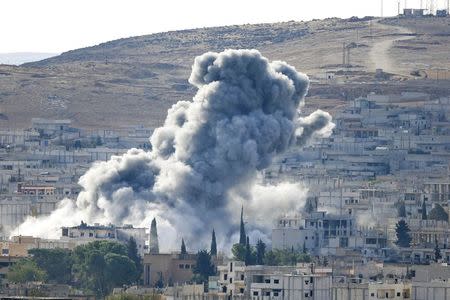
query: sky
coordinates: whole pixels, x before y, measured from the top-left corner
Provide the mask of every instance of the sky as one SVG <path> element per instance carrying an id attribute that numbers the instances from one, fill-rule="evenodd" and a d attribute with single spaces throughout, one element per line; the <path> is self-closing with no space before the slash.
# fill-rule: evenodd
<path id="1" fill-rule="evenodd" d="M 0 53 L 23 52 L 38 52 L 57 53 L 93 45 L 116 39 L 165 31 L 215 26 L 296 20 L 296 21 L 336 17 L 364 16 L 368 15 L 381 16 L 381 0 L 231 0 L 216 1 L 212 0 L 104 0 L 0 0 Z M 384 0 L 384 16 L 391 16 L 397 14 L 398 0 Z M 407 5 L 411 7 L 420 5 L 421 0 L 401 0 L 401 6 Z M 434 0 L 445 6 L 446 0 Z M 428 0 L 422 0 L 424 4 Z"/>

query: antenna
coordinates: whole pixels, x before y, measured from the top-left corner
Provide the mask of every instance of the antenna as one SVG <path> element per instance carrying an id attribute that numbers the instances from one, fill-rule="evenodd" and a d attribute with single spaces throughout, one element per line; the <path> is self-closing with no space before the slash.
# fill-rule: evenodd
<path id="1" fill-rule="evenodd" d="M 381 0 L 381 15 L 379 16 L 383 17 L 384 15 L 383 6 L 383 2 L 385 1 Z"/>

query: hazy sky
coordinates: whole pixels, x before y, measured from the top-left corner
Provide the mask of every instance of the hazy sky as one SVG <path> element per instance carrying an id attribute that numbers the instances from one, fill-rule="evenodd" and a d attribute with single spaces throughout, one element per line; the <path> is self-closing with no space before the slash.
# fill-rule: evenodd
<path id="1" fill-rule="evenodd" d="M 92 45 L 115 39 L 164 31 L 211 26 L 296 20 L 308 20 L 316 18 L 361 16 L 381 14 L 381 0 L 242 0 L 123 0 L 0 0 L 0 53 L 11 52 L 60 52 Z M 397 0 L 384 0 L 384 16 L 393 15 L 397 13 Z M 420 0 L 407 0 L 407 6 L 420 5 Z M 444 6 L 446 0 L 435 0 Z M 405 5 L 405 0 L 401 0 L 401 6 Z"/>

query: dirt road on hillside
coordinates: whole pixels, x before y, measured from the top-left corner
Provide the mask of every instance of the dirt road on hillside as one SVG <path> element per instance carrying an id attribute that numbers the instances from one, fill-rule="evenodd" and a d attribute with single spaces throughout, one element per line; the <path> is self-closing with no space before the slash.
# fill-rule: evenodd
<path id="1" fill-rule="evenodd" d="M 409 74 L 403 74 L 400 70 L 398 61 L 395 60 L 390 53 L 390 49 L 393 47 L 395 42 L 414 38 L 414 36 L 410 36 L 413 32 L 408 29 L 404 27 L 385 25 L 378 22 L 373 22 L 374 29 L 384 31 L 391 35 L 389 36 L 384 36 L 379 40 L 375 40 L 369 53 L 369 64 L 368 66 L 369 70 L 374 71 L 379 68 L 385 72 L 395 74 L 399 74 L 409 76 Z"/>

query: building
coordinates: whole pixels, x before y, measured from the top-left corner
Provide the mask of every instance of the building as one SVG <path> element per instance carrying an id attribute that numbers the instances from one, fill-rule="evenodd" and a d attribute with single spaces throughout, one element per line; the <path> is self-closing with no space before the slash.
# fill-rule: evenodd
<path id="1" fill-rule="evenodd" d="M 150 287 L 171 285 L 174 284 L 183 284 L 191 281 L 193 276 L 193 270 L 196 260 L 196 254 L 190 254 L 182 255 L 178 253 L 161 253 L 153 254 L 145 254 L 143 258 L 144 278 L 144 285 Z"/>
<path id="2" fill-rule="evenodd" d="M 265 266 L 261 265 L 251 266 L 245 266 L 244 262 L 236 261 L 231 261 L 226 264 L 218 266 L 219 275 L 216 282 L 212 284 L 215 296 L 221 299 L 225 297 L 240 299 L 250 299 L 254 300 L 273 299 L 302 299 L 306 298 L 317 299 L 330 299 L 332 283 L 332 270 L 328 268 L 322 268 L 316 267 L 312 264 L 300 264 L 296 266 Z"/>
<path id="3" fill-rule="evenodd" d="M 301 249 L 304 247 L 309 250 L 316 251 L 329 247 L 347 247 L 349 244 L 349 237 L 356 235 L 356 221 L 352 215 L 338 215 L 328 214 L 322 211 L 318 211 L 304 216 L 303 218 L 299 217 L 292 219 L 283 219 L 278 220 L 277 227 L 272 230 L 272 247 L 275 249 Z M 330 244 L 330 240 L 337 241 L 337 245 Z"/>
<path id="4" fill-rule="evenodd" d="M 377 299 L 392 299 L 396 300 L 405 299 L 411 299 L 411 283 L 402 282 L 398 280 L 394 280 L 391 282 L 373 282 L 369 283 L 368 287 L 369 297 L 368 299 L 372 300 Z"/>
<path id="5" fill-rule="evenodd" d="M 114 240 L 126 244 L 132 236 L 135 239 L 137 246 L 138 253 L 143 257 L 148 248 L 147 241 L 148 243 L 148 235 L 145 228 L 136 228 L 131 225 L 127 225 L 120 227 L 112 225 L 106 225 L 95 224 L 92 226 L 82 222 L 80 225 L 72 227 L 62 227 L 61 240 L 66 241 L 70 241 L 78 245 L 86 244 L 96 240 Z"/>
<path id="6" fill-rule="evenodd" d="M 285 274 L 257 275 L 253 275 L 250 294 L 252 300 L 276 299 L 283 300 L 309 299 L 326 300 L 331 299 L 332 285 L 332 278 L 331 274 L 319 274 L 314 272 L 314 269 L 310 272 L 303 272 L 301 269 L 291 274 Z"/>

